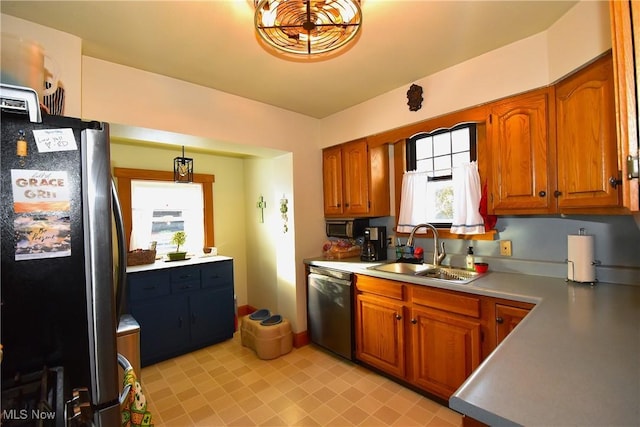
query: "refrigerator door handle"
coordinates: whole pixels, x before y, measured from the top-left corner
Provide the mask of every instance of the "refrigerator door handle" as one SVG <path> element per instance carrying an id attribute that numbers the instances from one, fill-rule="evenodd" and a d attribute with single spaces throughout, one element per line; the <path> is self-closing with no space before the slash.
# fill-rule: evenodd
<path id="1" fill-rule="evenodd" d="M 124 306 L 124 300 L 126 293 L 126 275 L 127 249 L 122 212 L 121 206 L 119 200 L 115 183 L 112 178 L 111 183 L 111 188 L 113 212 L 114 220 L 116 228 L 117 252 L 117 267 L 118 265 L 116 281 L 116 319 L 120 319 Z"/>
<path id="2" fill-rule="evenodd" d="M 104 124 L 103 129 L 86 129 L 81 132 L 81 171 L 82 177 L 84 242 L 87 307 L 87 316 L 89 324 L 89 357 L 92 380 L 90 389 L 93 405 L 100 406 L 116 401 L 119 393 L 116 354 L 116 341 L 117 321 L 115 317 L 113 254 L 111 206 L 112 200 L 110 181 L 110 166 L 108 125 Z"/>
<path id="3" fill-rule="evenodd" d="M 125 375 L 128 370 L 133 369 L 132 365 L 126 357 L 119 353 L 117 355 L 118 363 L 124 371 Z M 127 383 L 123 389 L 122 393 L 120 395 L 119 402 L 121 406 L 127 399 L 131 389 L 132 385 Z"/>

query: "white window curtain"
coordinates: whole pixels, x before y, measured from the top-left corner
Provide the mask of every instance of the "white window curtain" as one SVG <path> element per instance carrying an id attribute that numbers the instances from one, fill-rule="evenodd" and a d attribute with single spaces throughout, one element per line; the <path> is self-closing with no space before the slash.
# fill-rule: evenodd
<path id="1" fill-rule="evenodd" d="M 485 232 L 484 221 L 479 211 L 479 207 L 481 198 L 481 185 L 476 161 L 453 167 L 452 177 L 453 181 L 454 194 L 453 201 L 453 220 L 450 232 L 457 234 L 481 234 Z"/>
<path id="2" fill-rule="evenodd" d="M 430 209 L 426 198 L 428 183 L 428 172 L 424 172 L 408 171 L 403 174 L 402 188 L 399 217 L 397 231 L 402 232 L 409 233 L 415 225 L 426 222 L 431 216 L 429 210 Z"/>

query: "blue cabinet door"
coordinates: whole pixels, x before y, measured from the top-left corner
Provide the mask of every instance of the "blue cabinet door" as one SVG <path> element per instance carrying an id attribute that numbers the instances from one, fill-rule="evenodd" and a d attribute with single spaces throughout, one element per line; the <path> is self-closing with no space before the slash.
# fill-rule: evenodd
<path id="1" fill-rule="evenodd" d="M 188 296 L 179 296 L 156 299 L 145 303 L 131 305 L 131 313 L 140 325 L 141 365 L 145 366 L 167 358 L 179 353 L 181 349 L 189 345 L 189 315 Z"/>
<path id="2" fill-rule="evenodd" d="M 190 300 L 191 318 L 191 340 L 193 345 L 203 345 L 221 341 L 227 339 L 232 338 L 234 331 L 234 312 L 233 289 L 232 287 L 200 292 L 197 296 L 191 296 Z"/>

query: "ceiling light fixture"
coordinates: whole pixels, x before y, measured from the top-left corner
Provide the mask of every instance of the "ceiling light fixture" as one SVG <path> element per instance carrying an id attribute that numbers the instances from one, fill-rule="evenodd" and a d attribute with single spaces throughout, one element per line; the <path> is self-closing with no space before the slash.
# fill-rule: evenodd
<path id="1" fill-rule="evenodd" d="M 193 182 L 193 158 L 185 158 L 185 153 L 184 146 L 182 146 L 182 157 L 174 157 L 174 181 L 177 183 L 189 183 Z"/>
<path id="2" fill-rule="evenodd" d="M 362 13 L 359 0 L 253 0 L 256 7 L 254 23 L 258 34 L 269 45 L 281 51 L 298 56 L 308 56 L 326 53 L 342 47 L 354 39 L 359 32 L 362 21 Z"/>

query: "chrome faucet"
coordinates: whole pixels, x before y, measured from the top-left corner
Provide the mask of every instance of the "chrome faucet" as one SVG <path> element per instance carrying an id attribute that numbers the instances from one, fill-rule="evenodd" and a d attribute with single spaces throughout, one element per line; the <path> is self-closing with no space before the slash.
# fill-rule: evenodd
<path id="1" fill-rule="evenodd" d="M 444 242 L 439 243 L 439 237 L 437 229 L 431 224 L 427 223 L 423 223 L 415 226 L 410 233 L 409 237 L 407 241 L 407 246 L 413 246 L 414 236 L 417 230 L 421 228 L 426 228 L 432 231 L 434 238 L 434 245 L 433 264 L 437 266 L 441 265 L 442 262 L 446 256 L 445 246 Z"/>

